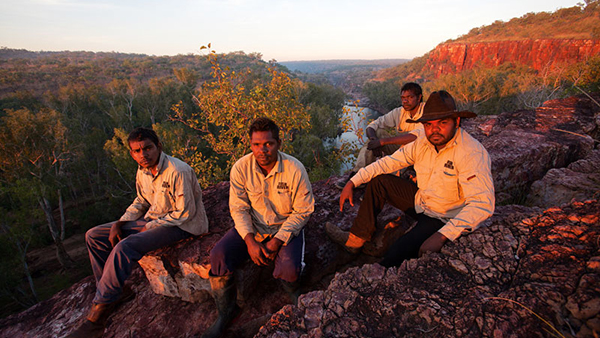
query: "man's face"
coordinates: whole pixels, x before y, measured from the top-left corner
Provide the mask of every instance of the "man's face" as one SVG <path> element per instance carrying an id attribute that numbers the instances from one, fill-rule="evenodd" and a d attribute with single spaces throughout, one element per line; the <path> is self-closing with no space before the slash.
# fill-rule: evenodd
<path id="1" fill-rule="evenodd" d="M 445 118 L 443 119 L 423 122 L 424 131 L 426 136 L 430 143 L 434 145 L 438 150 L 442 148 L 453 138 L 455 134 L 459 124 L 460 118 Z"/>
<path id="2" fill-rule="evenodd" d="M 154 168 L 158 164 L 159 158 L 162 150 L 162 146 L 159 142 L 159 145 L 154 144 L 150 139 L 145 139 L 141 141 L 133 141 L 129 142 L 130 150 L 130 154 L 135 161 L 143 168 L 150 169 Z"/>
<path id="3" fill-rule="evenodd" d="M 273 167 L 277 161 L 277 154 L 281 143 L 274 139 L 271 131 L 253 131 L 251 138 L 251 149 L 257 162 L 261 167 L 269 172 Z"/>
<path id="4" fill-rule="evenodd" d="M 411 111 L 416 109 L 420 102 L 422 97 L 422 95 L 418 95 L 413 94 L 413 92 L 409 90 L 408 90 L 401 92 L 401 99 L 403 108 L 407 111 Z"/>

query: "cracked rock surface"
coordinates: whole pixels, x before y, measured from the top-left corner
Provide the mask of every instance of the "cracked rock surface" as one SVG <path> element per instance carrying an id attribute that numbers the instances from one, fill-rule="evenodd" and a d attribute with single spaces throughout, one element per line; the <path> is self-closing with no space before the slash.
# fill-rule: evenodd
<path id="1" fill-rule="evenodd" d="M 311 292 L 302 296 L 297 307 L 286 306 L 273 316 L 255 337 L 540 337 L 548 337 L 559 332 L 565 336 L 590 337 L 600 332 L 600 262 L 598 242 L 600 233 L 600 201 L 575 202 L 561 209 L 553 208 L 545 210 L 513 206 L 500 207 L 485 228 L 445 246 L 441 252 L 405 262 L 398 268 L 386 269 L 376 263 L 352 268 L 336 275 L 326 290 Z"/>

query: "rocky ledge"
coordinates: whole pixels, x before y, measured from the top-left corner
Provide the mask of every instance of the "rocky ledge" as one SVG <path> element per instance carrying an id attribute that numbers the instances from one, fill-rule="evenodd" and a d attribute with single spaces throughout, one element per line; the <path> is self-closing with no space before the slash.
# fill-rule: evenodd
<path id="1" fill-rule="evenodd" d="M 440 254 L 433 254 L 405 262 L 398 268 L 386 269 L 377 264 L 356 267 L 336 275 L 326 290 L 310 292 L 302 296 L 297 307 L 287 306 L 272 316 L 256 337 L 526 337 L 574 336 L 589 337 L 600 332 L 600 254 L 598 250 L 600 203 L 596 201 L 586 201 L 541 211 L 536 208 L 513 206 L 501 206 L 484 228 L 445 246 Z"/>
<path id="2" fill-rule="evenodd" d="M 399 211 L 387 206 L 379 220 L 379 230 L 375 241 L 359 255 L 352 256 L 327 239 L 323 227 L 328 221 L 348 230 L 358 209 L 361 190 L 357 193 L 355 206 L 339 213 L 338 201 L 339 191 L 332 184 L 344 177 L 335 177 L 312 184 L 316 200 L 315 211 L 306 228 L 306 273 L 303 290 L 298 306 L 292 306 L 280 286 L 270 277 L 271 269 L 248 264 L 238 272 L 239 301 L 245 308 L 226 333 L 227 337 L 377 337 L 385 336 L 435 337 L 519 337 L 568 335 L 585 337 L 600 333 L 600 280 L 599 225 L 600 205 L 597 199 L 600 190 L 599 167 L 600 106 L 584 95 L 562 100 L 548 101 L 540 108 L 466 120 L 462 126 L 484 144 L 491 154 L 498 208 L 482 229 L 445 246 L 441 252 L 405 262 L 400 268 L 385 269 L 376 263 L 389 244 L 413 223 Z M 211 225 L 211 232 L 146 255 L 128 282 L 136 292 L 136 299 L 122 305 L 110 319 L 104 337 L 189 337 L 202 333 L 216 317 L 207 279 L 209 250 L 234 225 L 228 213 L 228 181 L 204 190 L 204 200 Z M 94 280 L 90 277 L 23 312 L 0 320 L 0 337 L 61 337 L 67 334 L 87 312 L 94 292 Z M 525 202 L 528 206 L 514 205 Z"/>

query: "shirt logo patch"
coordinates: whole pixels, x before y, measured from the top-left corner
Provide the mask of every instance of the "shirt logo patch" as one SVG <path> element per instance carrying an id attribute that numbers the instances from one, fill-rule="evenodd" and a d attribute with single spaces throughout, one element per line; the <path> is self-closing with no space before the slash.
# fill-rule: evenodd
<path id="1" fill-rule="evenodd" d="M 163 181 L 162 183 L 162 187 L 165 188 L 170 188 L 170 186 L 169 182 Z"/>
<path id="2" fill-rule="evenodd" d="M 277 186 L 277 189 L 282 190 L 289 190 L 289 188 L 286 182 L 279 182 Z"/>
<path id="3" fill-rule="evenodd" d="M 454 169 L 453 162 L 449 160 L 444 165 L 444 167 L 445 167 L 449 169 Z"/>

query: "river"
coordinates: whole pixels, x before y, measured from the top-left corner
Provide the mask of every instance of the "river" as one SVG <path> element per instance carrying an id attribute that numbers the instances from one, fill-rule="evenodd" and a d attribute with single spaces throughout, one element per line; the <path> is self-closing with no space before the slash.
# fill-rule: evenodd
<path id="1" fill-rule="evenodd" d="M 342 120 L 346 119 L 352 128 L 351 130 L 343 133 L 335 139 L 335 145 L 337 148 L 341 147 L 342 143 L 353 142 L 360 148 L 366 139 L 365 135 L 360 142 L 355 130 L 361 128 L 364 134 L 368 122 L 380 116 L 378 112 L 368 108 L 351 106 L 346 104 L 342 118 Z M 343 164 L 339 174 L 341 174 L 352 168 L 354 164 L 354 159 Z M 349 156 L 354 157 L 354 154 Z"/>

